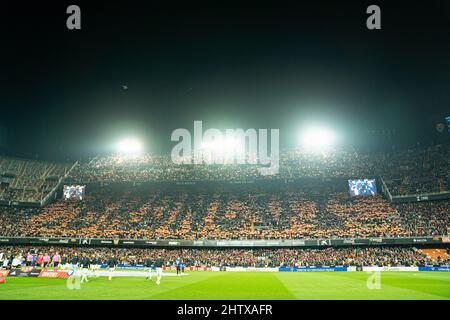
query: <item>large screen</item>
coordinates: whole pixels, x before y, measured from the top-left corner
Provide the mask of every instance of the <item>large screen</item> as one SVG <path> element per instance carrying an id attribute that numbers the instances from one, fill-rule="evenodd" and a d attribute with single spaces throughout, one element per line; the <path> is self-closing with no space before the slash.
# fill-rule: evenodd
<path id="1" fill-rule="evenodd" d="M 373 196 L 377 194 L 376 182 L 375 179 L 359 179 L 355 180 L 348 180 L 349 190 L 350 196 Z"/>
<path id="2" fill-rule="evenodd" d="M 70 199 L 74 199 L 81 200 L 84 198 L 85 190 L 85 186 L 77 185 L 73 185 L 67 186 L 69 185 L 64 185 L 63 194 L 64 199 L 68 200 Z"/>

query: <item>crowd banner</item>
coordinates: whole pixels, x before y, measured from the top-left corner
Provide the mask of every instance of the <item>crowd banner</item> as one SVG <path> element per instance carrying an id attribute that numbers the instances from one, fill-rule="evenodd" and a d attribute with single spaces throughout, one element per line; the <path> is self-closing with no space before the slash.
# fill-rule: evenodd
<path id="1" fill-rule="evenodd" d="M 184 270 L 187 271 L 212 271 L 212 268 L 210 267 L 185 267 Z M 175 271 L 176 269 L 176 267 L 174 266 L 166 266 L 162 268 L 165 271 Z"/>
<path id="2" fill-rule="evenodd" d="M 423 267 L 418 267 L 419 271 L 439 271 L 450 272 L 450 266 L 441 266 L 437 267 L 433 266 L 434 267 L 429 266 L 425 266 Z"/>
<path id="3" fill-rule="evenodd" d="M 193 271 L 220 272 L 354 272 L 358 271 L 367 272 L 414 272 L 423 271 L 446 272 L 450 272 L 450 265 L 448 266 L 425 266 L 421 267 L 405 266 L 380 267 L 376 266 L 367 266 L 361 267 L 351 266 L 347 267 L 337 266 L 311 266 L 289 267 L 244 267 L 240 266 L 226 267 L 186 267 L 185 272 Z M 23 267 L 10 270 L 0 270 L 0 278 L 13 277 L 32 277 L 47 278 L 68 279 L 70 276 L 69 271 L 60 270 L 56 271 L 51 270 L 47 271 L 36 269 L 29 267 Z M 143 273 L 144 266 L 131 266 L 119 265 L 117 270 L 115 271 L 114 276 L 146 276 L 146 273 Z M 163 267 L 166 275 L 176 275 L 174 271 L 177 269 L 173 266 Z M 106 270 L 99 273 L 102 276 L 108 276 L 110 272 Z M 122 269 L 133 269 L 126 271 L 119 271 Z"/>
<path id="4" fill-rule="evenodd" d="M 50 245 L 73 246 L 106 247 L 121 247 L 144 248 L 164 247 L 165 248 L 192 248 L 196 247 L 215 248 L 270 248 L 274 247 L 285 248 L 301 247 L 310 248 L 340 247 L 359 246 L 405 245 L 412 245 L 416 246 L 427 245 L 435 245 L 448 244 L 450 240 L 448 236 L 441 236 L 425 237 L 384 238 L 357 238 L 335 239 L 297 239 L 285 240 L 281 239 L 261 240 L 163 240 L 141 239 L 111 239 L 89 238 L 70 238 L 48 237 L 0 237 L 0 245 Z"/>
<path id="5" fill-rule="evenodd" d="M 41 270 L 39 276 L 41 278 L 51 278 L 68 279 L 69 277 L 69 276 L 68 272 L 64 271 L 47 271 Z"/>
<path id="6" fill-rule="evenodd" d="M 115 267 L 123 269 L 144 269 L 147 268 L 143 265 L 127 265 L 119 264 Z M 104 264 L 105 265 L 101 265 L 101 268 L 109 268 L 108 265 Z"/>
<path id="7" fill-rule="evenodd" d="M 217 271 L 236 272 L 278 272 L 279 268 L 261 267 L 248 267 L 236 266 L 230 267 L 226 266 L 224 267 L 214 267 L 210 268 L 212 272 L 213 271 Z"/>
<path id="8" fill-rule="evenodd" d="M 7 277 L 10 271 L 11 270 L 0 270 L 0 278 L 2 278 Z"/>
<path id="9" fill-rule="evenodd" d="M 317 266 L 305 266 L 303 267 L 282 267 L 278 268 L 279 273 L 280 272 L 345 272 L 347 271 L 347 267 L 337 267 L 321 266 L 315 267 Z"/>
<path id="10" fill-rule="evenodd" d="M 398 196 L 393 196 L 392 198 L 392 202 L 418 202 L 429 201 L 440 200 L 449 199 L 450 197 L 450 192 L 446 191 L 442 192 L 441 192 L 422 194 L 417 194 Z"/>
<path id="11" fill-rule="evenodd" d="M 7 275 L 9 277 L 38 277 L 41 271 L 39 270 L 37 270 L 31 267 L 23 267 L 21 268 L 15 268 L 11 270 L 10 271 Z"/>
<path id="12" fill-rule="evenodd" d="M 118 264 L 116 267 L 119 269 L 126 269 L 139 270 L 146 269 L 149 268 L 143 265 L 130 265 Z M 211 271 L 212 267 L 198 267 L 188 266 L 190 267 L 185 267 L 185 271 Z M 164 265 L 163 270 L 167 271 L 171 271 L 176 270 L 176 266 L 165 266 Z M 109 268 L 108 265 L 104 264 L 100 266 L 101 269 L 105 269 Z M 156 266 L 153 266 L 152 269 L 156 269 Z"/>
<path id="13" fill-rule="evenodd" d="M 382 271 L 402 271 L 415 272 L 419 271 L 419 268 L 418 267 L 410 266 L 388 266 L 384 267 L 372 266 L 367 266 L 362 268 L 364 272 L 365 271 L 371 272 Z"/>

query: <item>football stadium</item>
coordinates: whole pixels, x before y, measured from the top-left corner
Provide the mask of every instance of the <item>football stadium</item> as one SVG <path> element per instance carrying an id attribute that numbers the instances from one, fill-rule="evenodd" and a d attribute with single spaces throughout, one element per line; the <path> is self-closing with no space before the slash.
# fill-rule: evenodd
<path id="1" fill-rule="evenodd" d="M 176 165 L 167 157 L 147 154 L 104 156 L 82 163 L 51 163 L 32 160 L 2 158 L 2 189 L 1 252 L 4 280 L 2 298 L 12 299 L 281 299 L 450 299 L 449 239 L 450 187 L 449 173 L 450 146 L 438 145 L 432 148 L 412 150 L 402 153 L 370 155 L 336 149 L 322 150 L 320 154 L 312 154 L 305 148 L 281 155 L 279 175 L 261 176 L 255 165 Z M 365 166 L 357 167 L 362 158 Z"/>
<path id="2" fill-rule="evenodd" d="M 450 300 L 450 115 L 448 42 L 450 10 L 441 9 L 439 0 L 428 8 L 386 5 L 386 24 L 371 28 L 371 12 L 366 5 L 350 2 L 342 4 L 289 4 L 282 8 L 245 9 L 239 13 L 230 4 L 213 8 L 193 4 L 170 9 L 158 4 L 143 8 L 139 5 L 47 4 L 24 13 L 24 26 L 11 20 L 12 32 L 5 36 L 8 49 L 1 54 L 4 73 L 0 120 L 0 300 Z M 429 22 L 425 32 L 420 25 L 403 28 L 405 20 L 425 14 Z M 393 19 L 393 12 L 405 12 L 403 18 Z M 345 22 L 340 17 L 341 9 L 349 13 Z"/>

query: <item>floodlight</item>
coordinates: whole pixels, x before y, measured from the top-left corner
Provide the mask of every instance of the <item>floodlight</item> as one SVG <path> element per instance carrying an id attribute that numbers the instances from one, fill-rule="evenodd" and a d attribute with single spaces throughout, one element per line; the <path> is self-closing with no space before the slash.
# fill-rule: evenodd
<path id="1" fill-rule="evenodd" d="M 334 133 L 330 130 L 326 128 L 310 128 L 304 131 L 301 138 L 303 146 L 312 147 L 325 147 L 331 145 L 335 141 L 335 137 Z"/>
<path id="2" fill-rule="evenodd" d="M 142 145 L 139 141 L 135 139 L 130 138 L 128 139 L 124 139 L 118 142 L 117 147 L 117 148 L 120 153 L 129 154 L 136 154 L 141 152 L 142 150 Z"/>

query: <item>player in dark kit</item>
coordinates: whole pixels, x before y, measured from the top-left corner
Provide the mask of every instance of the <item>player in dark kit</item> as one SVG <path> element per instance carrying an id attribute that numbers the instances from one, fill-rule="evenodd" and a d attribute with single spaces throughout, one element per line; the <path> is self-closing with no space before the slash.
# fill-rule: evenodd
<path id="1" fill-rule="evenodd" d="M 157 279 L 156 284 L 159 285 L 160 285 L 160 283 L 162 275 L 162 269 L 164 265 L 164 260 L 160 258 L 159 257 L 156 261 L 155 266 L 156 264 L 156 273 Z"/>
<path id="2" fill-rule="evenodd" d="M 91 262 L 88 256 L 84 256 L 81 260 L 82 268 L 82 274 L 81 283 L 86 282 L 88 282 L 88 278 L 89 270 Z"/>
<path id="3" fill-rule="evenodd" d="M 71 262 L 73 270 L 74 269 L 76 269 L 77 268 L 80 261 L 79 262 L 79 258 L 76 254 L 72 259 Z"/>
<path id="4" fill-rule="evenodd" d="M 176 265 L 176 271 L 177 275 L 180 273 L 181 269 L 181 262 L 180 258 L 178 258 L 175 263 Z"/>
<path id="5" fill-rule="evenodd" d="M 147 258 L 145 262 L 145 266 L 147 270 L 145 271 L 147 271 L 147 275 L 146 280 L 152 280 L 152 275 L 151 271 L 152 273 L 153 261 L 149 258 Z"/>
<path id="6" fill-rule="evenodd" d="M 114 255 L 110 257 L 108 261 L 109 272 L 109 276 L 108 279 L 111 280 L 112 280 L 112 276 L 117 264 L 118 263 L 116 257 L 115 259 Z"/>
<path id="7" fill-rule="evenodd" d="M 91 270 L 92 276 L 97 278 L 98 276 L 98 272 L 100 268 L 101 262 L 99 258 L 95 255 L 92 255 L 91 264 Z"/>
<path id="8" fill-rule="evenodd" d="M 69 266 L 72 271 L 72 275 L 75 276 L 79 276 L 79 272 L 78 268 L 80 264 L 80 260 L 78 256 L 78 255 L 74 254 L 76 255 L 70 260 L 70 264 Z"/>

